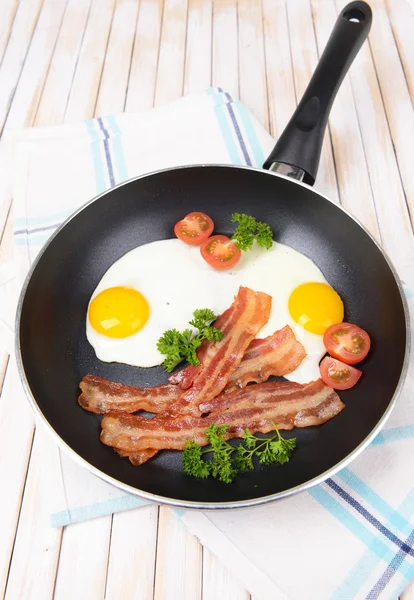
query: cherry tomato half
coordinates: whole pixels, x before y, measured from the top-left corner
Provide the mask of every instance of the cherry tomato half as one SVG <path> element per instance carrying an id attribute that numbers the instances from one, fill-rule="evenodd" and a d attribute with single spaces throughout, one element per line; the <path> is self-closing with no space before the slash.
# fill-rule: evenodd
<path id="1" fill-rule="evenodd" d="M 335 358 L 349 364 L 355 364 L 363 360 L 367 355 L 371 345 L 371 341 L 367 332 L 353 324 L 343 322 L 330 326 L 325 332 L 323 340 L 327 351 Z"/>
<path id="2" fill-rule="evenodd" d="M 241 252 L 233 242 L 227 237 L 223 235 L 216 235 L 209 238 L 203 242 L 200 249 L 202 257 L 204 258 L 209 265 L 216 269 L 222 270 L 231 268 L 239 262 L 241 256 Z"/>
<path id="3" fill-rule="evenodd" d="M 201 212 L 192 212 L 183 217 L 185 218 L 176 223 L 174 230 L 175 236 L 185 243 L 191 245 L 199 245 L 210 236 L 214 229 L 214 224 L 211 218 L 207 215 Z"/>
<path id="4" fill-rule="evenodd" d="M 354 367 L 346 364 L 329 356 L 324 358 L 320 364 L 320 374 L 324 382 L 329 386 L 335 389 L 342 390 L 348 389 L 354 386 L 360 378 L 362 374 L 362 372 Z"/>

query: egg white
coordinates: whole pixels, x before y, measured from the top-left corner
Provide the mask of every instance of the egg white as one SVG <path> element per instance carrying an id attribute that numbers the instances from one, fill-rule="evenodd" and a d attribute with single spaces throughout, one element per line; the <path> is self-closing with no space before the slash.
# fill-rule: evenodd
<path id="1" fill-rule="evenodd" d="M 218 315 L 231 305 L 240 285 L 269 294 L 272 298 L 272 308 L 269 320 L 256 337 L 263 338 L 288 324 L 305 348 L 307 355 L 300 366 L 285 378 L 302 384 L 319 378 L 319 362 L 325 351 L 321 335 L 316 335 L 305 330 L 291 318 L 288 308 L 288 300 L 291 293 L 298 285 L 308 282 L 327 282 L 319 268 L 308 258 L 291 247 L 275 242 L 269 251 L 256 246 L 250 251 L 243 253 L 240 262 L 232 269 L 225 271 L 215 271 L 201 258 L 199 248 L 186 245 L 177 239 L 168 239 L 147 244 L 134 249 L 115 262 L 104 275 L 93 293 L 91 300 L 104 289 L 116 286 L 124 286 L 136 289 L 144 295 L 150 305 L 150 316 L 142 330 L 131 336 L 120 339 L 106 337 L 95 331 L 86 317 L 86 334 L 99 359 L 105 362 L 118 362 L 140 367 L 149 367 L 161 364 L 164 358 L 155 347 L 158 339 L 168 328 L 182 330 L 186 328 L 194 310 L 200 308 L 210 308 Z"/>

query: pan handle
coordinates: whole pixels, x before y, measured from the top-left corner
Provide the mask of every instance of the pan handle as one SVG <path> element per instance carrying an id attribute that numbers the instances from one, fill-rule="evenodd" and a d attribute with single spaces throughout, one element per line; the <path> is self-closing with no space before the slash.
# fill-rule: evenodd
<path id="1" fill-rule="evenodd" d="M 310 82 L 296 110 L 262 168 L 286 174 L 313 186 L 317 173 L 325 130 L 332 104 L 343 79 L 369 32 L 372 20 L 372 13 L 368 4 L 362 1 L 354 1 L 347 5 L 341 12 Z"/>

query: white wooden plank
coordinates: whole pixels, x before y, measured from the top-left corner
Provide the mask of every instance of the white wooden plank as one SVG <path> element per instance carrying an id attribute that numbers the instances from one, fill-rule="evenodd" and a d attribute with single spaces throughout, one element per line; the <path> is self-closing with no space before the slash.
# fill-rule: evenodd
<path id="1" fill-rule="evenodd" d="M 250 600 L 250 594 L 246 591 L 242 585 L 222 564 L 214 555 L 209 552 L 207 548 L 203 548 L 203 585 L 202 596 L 203 600 Z"/>
<path id="2" fill-rule="evenodd" d="M 158 506 L 150 506 L 113 515 L 105 596 L 105 600 L 116 600 L 120 598 L 134 598 L 134 600 L 152 600 L 154 595 L 154 574 L 155 568 L 158 522 Z M 134 111 L 152 108 L 154 101 L 158 57 L 163 9 L 163 0 L 141 0 L 138 15 L 137 28 L 133 48 L 133 53 L 125 104 L 125 111 Z"/>
<path id="3" fill-rule="evenodd" d="M 188 0 L 165 0 L 163 18 L 156 87 L 155 100 L 155 106 L 162 105 L 177 99 L 182 96 L 183 88 L 186 32 L 187 24 L 187 8 Z"/>
<path id="4" fill-rule="evenodd" d="M 364 150 L 359 127 L 358 119 L 351 87 L 349 77 L 345 77 L 332 108 L 329 123 L 335 160 L 335 164 L 341 200 L 342 204 L 365 225 L 370 232 L 380 241 L 380 236 L 374 201 L 368 174 Z M 312 4 L 314 27 L 320 54 L 325 46 L 331 34 L 337 16 L 333 0 L 315 0 Z"/>
<path id="5" fill-rule="evenodd" d="M 2 410 L 13 408 L 13 415 L 1 415 L 0 427 L 7 427 L 1 436 L 0 447 L 1 457 L 7 457 L 7 461 L 0 469 L 8 483 L 9 491 L 2 499 L 1 513 L 6 525 L 2 526 L 1 547 L 3 571 L 1 585 L 5 587 L 10 554 L 15 540 L 12 564 L 7 585 L 7 598 L 26 597 L 34 590 L 53 590 L 56 563 L 60 541 L 60 532 L 50 533 L 43 501 L 45 490 L 42 486 L 42 465 L 45 450 L 41 443 L 35 443 L 22 511 L 16 538 L 15 532 L 32 440 L 33 432 L 32 416 L 15 375 L 11 389 L 5 387 L 1 399 Z M 8 125 L 16 127 L 32 123 L 34 118 L 65 8 L 65 3 L 47 1 L 44 6 L 36 26 L 11 110 L 8 117 Z M 29 43 L 40 5 L 34 4 L 36 11 L 32 13 L 28 4 L 26 13 L 17 13 L 15 25 L 3 63 L 6 75 L 9 68 L 23 60 L 24 56 L 14 49 L 22 41 Z M 37 547 L 36 560 L 29 554 L 32 550 L 31 542 Z M 26 575 L 24 582 L 20 575 L 24 569 Z M 16 411 L 16 406 L 21 400 L 22 408 Z M 13 39 L 15 31 L 20 39 Z M 30 559 L 30 569 L 26 568 Z"/>
<path id="6" fill-rule="evenodd" d="M 238 22 L 239 58 L 240 98 L 263 125 L 267 130 L 269 125 L 269 119 L 267 95 L 267 89 L 263 34 L 263 24 L 261 0 L 238 0 Z"/>
<path id="7" fill-rule="evenodd" d="M 44 468 L 45 443 L 43 438 L 36 433 L 29 470 L 29 475 L 16 540 L 6 597 L 26 597 L 40 595 L 40 590 L 51 597 L 54 589 L 56 570 L 60 548 L 60 532 L 51 529 L 48 520 L 48 503 L 43 502 L 46 496 L 55 494 L 61 486 L 55 485 L 59 470 L 47 477 L 38 475 Z M 66 538 L 60 563 L 62 573 L 60 581 L 65 581 L 74 565 L 72 548 L 80 544 L 94 556 L 94 560 L 88 559 L 88 568 L 77 570 L 76 582 L 80 590 L 92 588 L 97 591 L 97 597 L 102 597 L 105 585 L 110 531 L 110 527 L 100 527 L 97 535 L 89 535 L 89 523 L 84 530 L 80 527 Z M 44 88 L 36 121 L 40 124 L 45 124 L 62 118 L 73 77 L 66 77 L 61 79 L 61 88 L 56 96 L 56 86 L 49 84 L 49 77 Z M 70 27 L 63 22 L 62 33 L 69 36 L 73 33 L 73 28 L 80 25 L 68 11 L 65 16 L 69 21 Z M 82 118 L 88 108 L 88 96 L 84 96 L 86 107 L 78 101 L 76 105 L 79 110 L 78 118 Z M 80 30 L 77 44 L 72 45 L 73 52 L 79 49 L 83 32 Z M 65 44 L 59 42 L 55 45 L 58 53 L 65 53 Z M 36 560 L 33 560 L 27 548 L 37 548 Z M 19 580 L 19 574 L 25 571 L 25 582 Z M 95 581 L 101 581 L 101 594 Z M 99 544 L 100 552 L 96 553 L 95 542 Z M 71 65 L 74 66 L 77 57 L 73 56 Z M 56 56 L 56 64 L 60 63 L 61 56 Z M 58 28 L 58 19 L 52 21 Z M 50 441 L 54 452 L 56 452 L 54 443 Z M 49 76 L 54 77 L 53 71 L 49 71 Z M 58 2 L 57 11 L 62 10 Z M 16 441 L 18 436 L 14 430 Z M 72 115 L 76 116 L 73 108 Z M 29 87 L 33 84 L 29 80 Z M 107 521 L 110 525 L 110 516 Z M 1 398 L 6 400 L 6 395 Z M 89 597 L 94 597 L 90 592 Z M 65 589 L 71 590 L 70 586 Z"/>
<path id="8" fill-rule="evenodd" d="M 125 108 L 125 112 L 132 112 L 149 109 L 153 107 L 154 101 L 161 30 L 164 5 L 164 0 L 141 0 L 139 9 L 138 20 L 129 80 L 127 98 Z"/>
<path id="9" fill-rule="evenodd" d="M 293 67 L 296 93 L 298 102 L 305 90 L 317 65 L 318 58 L 312 20 L 310 3 L 305 0 L 290 0 L 287 4 Z M 324 139 L 318 173 L 315 185 L 316 189 L 327 195 L 335 201 L 339 201 L 332 149 L 330 141 L 329 130 L 327 129 Z"/>
<path id="10" fill-rule="evenodd" d="M 42 8 L 25 62 L 11 108 L 9 112 L 5 127 L 14 128 L 25 126 L 29 126 L 33 124 L 51 59 L 59 32 L 66 5 L 66 0 L 45 0 Z"/>
<path id="11" fill-rule="evenodd" d="M 202 548 L 196 539 L 185 527 L 171 510 L 166 507 L 160 507 L 158 534 L 154 600 L 196 600 L 201 598 Z"/>
<path id="12" fill-rule="evenodd" d="M 90 600 L 101 600 L 105 595 L 106 574 L 107 568 L 110 533 L 112 516 L 104 516 L 90 521 L 74 524 L 64 529 L 62 537 L 59 565 L 57 572 L 54 596 L 54 600 L 69 600 L 84 598 Z"/>
<path id="13" fill-rule="evenodd" d="M 117 600 L 121 598 L 139 600 L 152 600 L 154 592 L 154 575 L 157 535 L 158 507 L 153 505 L 113 515 L 113 521 L 106 591 L 105 600 Z"/>
<path id="14" fill-rule="evenodd" d="M 50 527 L 48 508 L 50 502 L 56 502 L 55 498 L 56 494 L 60 495 L 59 486 L 54 485 L 50 467 L 52 458 L 50 454 L 55 452 L 53 444 L 48 435 L 42 431 L 42 435 L 36 435 L 34 440 L 30 464 L 25 487 L 19 522 L 6 589 L 5 600 L 10 600 L 30 598 L 51 598 L 53 594 L 62 530 Z M 15 429 L 15 450 L 13 454 L 26 453 L 20 438 L 20 422 L 19 429 Z M 12 453 L 10 445 L 7 452 L 9 464 Z M 20 474 L 19 480 L 20 486 L 24 481 L 24 475 Z"/>
<path id="15" fill-rule="evenodd" d="M 414 5 L 408 0 L 386 0 L 386 4 L 393 31 L 400 56 L 411 95 L 412 100 L 414 101 L 414 42 L 413 38 L 414 24 Z"/>
<path id="16" fill-rule="evenodd" d="M 185 66 L 184 93 L 198 92 L 208 88 L 211 84 L 211 61 L 212 51 L 211 47 L 212 37 L 212 0 L 189 0 L 187 32 Z"/>
<path id="17" fill-rule="evenodd" d="M 3 128 L 16 88 L 24 62 L 32 37 L 43 2 L 43 0 L 21 0 L 18 10 L 16 14 L 12 30 L 0 69 L 0 130 Z"/>
<path id="18" fill-rule="evenodd" d="M 122 110 L 126 91 L 129 60 L 135 28 L 134 21 L 137 13 L 138 5 L 135 1 L 119 3 L 114 13 L 113 3 L 107 2 L 104 8 L 104 34 L 97 36 L 93 26 L 102 6 L 95 3 L 92 6 L 84 38 L 84 43 L 77 64 L 77 70 L 65 120 L 76 120 L 92 116 L 96 101 L 92 93 L 84 94 L 80 86 L 85 77 L 92 76 L 92 89 L 96 97 L 103 64 L 106 59 L 100 92 L 100 102 L 95 109 L 109 112 Z M 111 539 L 112 517 L 108 516 L 90 522 L 77 524 L 65 529 L 62 542 L 56 580 L 55 597 L 59 599 L 86 597 L 92 599 L 103 598 L 105 593 L 109 546 Z M 105 82 L 110 80 L 116 92 L 114 95 Z M 127 31 L 128 35 L 121 44 L 122 30 Z M 125 64 L 125 68 L 119 69 L 118 61 Z M 105 55 L 106 48 L 109 54 Z M 42 105 L 45 99 L 43 95 Z"/>
<path id="19" fill-rule="evenodd" d="M 9 40 L 14 21 L 14 18 L 19 4 L 19 0 L 2 0 L 2 13 L 0 23 L 0 60 L 2 59 L 5 49 Z"/>
<path id="20" fill-rule="evenodd" d="M 408 149 L 412 146 L 414 138 L 414 113 L 409 91 L 387 14 L 384 0 L 374 0 L 371 5 L 375 15 L 370 36 L 370 44 L 375 65 L 387 118 L 408 205 L 411 215 L 411 222 L 414 227 L 414 174 L 411 153 Z M 414 63 L 414 45 L 413 45 L 412 59 Z M 396 109 L 396 98 L 398 98 L 398 109 Z"/>
<path id="21" fill-rule="evenodd" d="M 112 24 L 99 91 L 95 111 L 96 116 L 118 113 L 124 111 L 126 89 L 127 89 L 133 45 L 136 28 L 139 0 L 118 0 L 113 18 Z"/>
<path id="22" fill-rule="evenodd" d="M 212 69 L 212 82 L 215 87 L 221 87 L 234 96 L 238 98 L 240 92 L 239 87 L 238 39 L 238 27 L 237 0 L 214 0 L 213 5 L 213 46 Z"/>
<path id="23" fill-rule="evenodd" d="M 279 1 L 269 0 L 263 0 L 263 15 L 265 52 L 269 110 L 269 126 L 270 132 L 274 137 L 278 138 L 290 119 L 296 107 L 296 100 L 291 61 L 291 56 L 286 8 L 284 0 Z"/>
<path id="24" fill-rule="evenodd" d="M 28 459 L 30 453 L 33 433 L 33 417 L 20 385 L 15 361 L 10 359 L 0 398 L 0 433 L 1 437 L 0 450 L 0 471 L 3 481 L 7 481 L 7 493 L 2 494 L 0 501 L 1 526 L 0 547 L 0 597 L 3 597 L 6 586 L 10 562 L 26 476 Z M 0 373 L 2 377 L 4 368 L 7 364 L 7 354 L 0 352 Z"/>
<path id="25" fill-rule="evenodd" d="M 90 8 L 91 0 L 69 0 L 56 46 L 50 66 L 42 96 L 42 101 L 37 112 L 35 124 L 46 123 L 50 125 L 58 124 L 62 122 L 65 112 L 68 99 L 68 93 L 70 89 L 82 41 L 86 23 Z"/>
<path id="26" fill-rule="evenodd" d="M 93 0 L 76 69 L 71 91 L 66 110 L 65 122 L 71 122 L 81 119 L 92 118 L 94 114 L 97 94 L 99 87 L 110 29 L 116 0 Z"/>
<path id="27" fill-rule="evenodd" d="M 414 281 L 414 243 L 413 234 L 389 129 L 369 45 L 365 44 L 361 49 L 350 72 L 350 78 L 355 101 L 369 174 L 383 246 L 399 271 L 401 277 L 408 282 Z M 342 4 L 337 0 L 337 10 L 342 10 Z"/>

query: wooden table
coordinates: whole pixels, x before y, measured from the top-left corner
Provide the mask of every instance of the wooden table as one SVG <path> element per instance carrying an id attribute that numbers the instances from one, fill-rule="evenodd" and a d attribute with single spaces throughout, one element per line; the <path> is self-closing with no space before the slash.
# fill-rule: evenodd
<path id="1" fill-rule="evenodd" d="M 281 132 L 306 86 L 338 13 L 345 3 L 332 0 L 46 0 L 1 0 L 0 39 L 0 126 L 7 129 L 59 124 L 106 114 L 147 109 L 212 85 L 222 86 L 239 97 L 275 137 Z M 167 508 L 148 507 L 98 519 L 59 530 L 50 528 L 42 486 L 42 449 L 35 439 L 32 413 L 22 395 L 14 363 L 0 345 L 0 479 L 3 485 L 0 500 L 0 592 L 8 599 L 129 599 L 248 600 L 249 594 L 181 524 Z M 413 257 L 414 181 L 413 159 L 414 119 L 412 100 L 414 96 L 414 16 L 408 0 L 370 0 L 374 11 L 374 27 L 334 105 L 316 187 L 339 201 L 361 219 L 389 253 L 404 280 L 412 280 Z M 5 193 L 0 194 L 0 265 L 11 256 L 12 226 L 11 198 Z M 403 595 L 404 600 L 414 597 L 414 587 Z"/>

